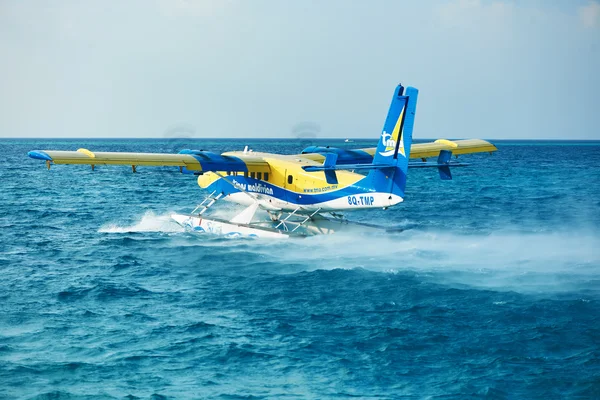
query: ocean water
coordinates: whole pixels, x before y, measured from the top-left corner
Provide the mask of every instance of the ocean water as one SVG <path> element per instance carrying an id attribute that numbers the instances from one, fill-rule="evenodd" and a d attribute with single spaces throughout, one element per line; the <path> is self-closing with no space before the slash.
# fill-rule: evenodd
<path id="1" fill-rule="evenodd" d="M 436 170 L 410 170 L 405 203 L 386 211 L 356 212 L 352 218 L 405 229 L 400 233 L 350 236 L 340 234 L 289 241 L 227 239 L 184 232 L 167 217 L 172 211 L 189 212 L 203 197 L 193 178 L 168 168 L 139 168 L 135 175 L 126 167 L 53 166 L 51 170 L 25 155 L 31 149 L 75 149 L 172 152 L 184 148 L 203 148 L 219 152 L 249 146 L 257 151 L 296 153 L 309 143 L 296 140 L 186 139 L 154 140 L 1 140 L 0 183 L 0 399 L 107 399 L 114 398 L 325 399 L 468 398 L 511 399 L 600 398 L 600 142 L 497 142 L 498 153 L 464 157 L 472 166 L 453 169 L 454 181 L 439 181 Z M 331 140 L 317 143 L 351 147 L 375 145 L 372 140 L 349 143 Z M 233 206 L 226 204 L 218 212 L 233 212 Z"/>

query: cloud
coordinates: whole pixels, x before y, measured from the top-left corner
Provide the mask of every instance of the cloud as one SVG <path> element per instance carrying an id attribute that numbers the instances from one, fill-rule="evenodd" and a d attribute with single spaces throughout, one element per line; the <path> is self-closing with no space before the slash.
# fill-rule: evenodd
<path id="1" fill-rule="evenodd" d="M 589 28 L 593 28 L 600 27 L 600 3 L 590 0 L 587 5 L 579 7 L 579 15 L 582 22 L 585 27 Z"/>

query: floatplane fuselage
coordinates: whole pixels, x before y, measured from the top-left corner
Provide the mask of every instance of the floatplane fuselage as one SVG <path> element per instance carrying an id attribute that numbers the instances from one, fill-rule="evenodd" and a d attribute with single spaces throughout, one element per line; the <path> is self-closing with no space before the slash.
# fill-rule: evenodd
<path id="1" fill-rule="evenodd" d="M 243 172 L 223 171 L 217 173 L 209 172 L 198 176 L 198 185 L 208 192 L 222 193 L 224 200 L 247 206 L 257 203 L 263 210 L 290 212 L 298 209 L 304 213 L 318 210 L 340 212 L 351 210 L 374 208 L 387 208 L 402 202 L 403 198 L 399 194 L 379 191 L 369 186 L 365 175 L 345 170 L 336 171 L 336 181 L 327 181 L 323 172 L 307 172 L 301 167 L 315 164 L 297 156 L 290 156 L 267 153 L 251 152 L 251 157 L 268 161 Z M 249 155 L 242 152 L 228 152 L 223 155 L 248 159 Z"/>

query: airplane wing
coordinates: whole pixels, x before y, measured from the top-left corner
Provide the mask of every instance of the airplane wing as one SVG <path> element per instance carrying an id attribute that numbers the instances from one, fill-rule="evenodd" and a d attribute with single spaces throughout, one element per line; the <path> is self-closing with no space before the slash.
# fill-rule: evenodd
<path id="1" fill-rule="evenodd" d="M 410 158 L 422 158 L 435 157 L 439 156 L 441 150 L 446 150 L 451 151 L 454 156 L 465 154 L 470 154 L 474 153 L 487 152 L 491 153 L 497 151 L 496 146 L 489 142 L 479 139 L 449 140 L 443 139 L 439 139 L 433 142 L 412 144 Z"/>
<path id="2" fill-rule="evenodd" d="M 251 152 L 234 152 L 219 154 L 202 150 L 183 150 L 176 154 L 162 153 L 104 152 L 94 152 L 82 148 L 75 151 L 45 150 L 35 150 L 28 153 L 29 157 L 46 161 L 48 168 L 53 164 L 63 164 L 104 165 L 131 165 L 134 172 L 137 166 L 172 166 L 179 167 L 184 172 L 221 171 L 228 171 L 247 172 L 250 167 L 269 167 L 268 161 L 259 155 Z M 412 144 L 410 155 L 411 159 L 439 156 L 441 151 L 450 151 L 454 155 L 468 154 L 482 152 L 493 152 L 498 149 L 492 144 L 484 140 L 477 139 L 457 140 L 453 141 L 440 139 L 435 142 Z M 325 162 L 325 154 L 332 153 L 337 153 L 337 164 L 361 164 L 372 163 L 376 147 L 352 150 L 327 147 L 311 147 L 304 150 L 301 155 L 293 156 L 320 163 Z"/>
<path id="3" fill-rule="evenodd" d="M 453 156 L 484 152 L 494 152 L 498 150 L 492 143 L 479 139 L 452 140 L 439 139 L 433 142 L 423 143 L 413 143 L 411 147 L 410 156 L 411 159 L 424 159 L 432 157 L 438 157 L 443 150 L 451 151 Z M 337 164 L 371 163 L 376 150 L 376 147 L 350 150 L 340 148 L 312 146 L 303 150 L 301 156 L 317 162 L 324 162 L 326 153 L 335 153 L 338 155 Z"/>
<path id="4" fill-rule="evenodd" d="M 29 157 L 46 161 L 49 169 L 51 164 L 81 164 L 94 166 L 99 165 L 131 165 L 134 171 L 137 166 L 172 166 L 179 167 L 183 170 L 195 172 L 208 171 L 234 171 L 247 172 L 249 166 L 269 166 L 261 157 L 250 155 L 243 157 L 224 154 L 220 155 L 212 152 L 199 150 L 183 150 L 177 154 L 159 153 L 106 152 L 95 152 L 85 149 L 79 149 L 75 151 L 37 150 L 28 152 Z"/>
<path id="5" fill-rule="evenodd" d="M 435 157 L 439 156 L 441 150 L 450 150 L 454 156 L 465 154 L 469 154 L 483 152 L 492 152 L 497 151 L 496 146 L 484 140 L 478 139 L 451 140 L 443 139 L 439 139 L 433 142 L 421 143 L 413 143 L 411 147 L 410 156 L 411 159 Z M 366 148 L 364 149 L 359 149 L 371 155 L 375 153 L 376 148 Z"/>

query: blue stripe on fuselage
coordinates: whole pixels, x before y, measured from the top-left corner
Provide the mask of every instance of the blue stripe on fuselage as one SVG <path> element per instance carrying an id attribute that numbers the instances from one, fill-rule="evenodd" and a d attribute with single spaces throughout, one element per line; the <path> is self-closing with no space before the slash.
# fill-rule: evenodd
<path id="1" fill-rule="evenodd" d="M 321 203 L 352 195 L 361 194 L 368 192 L 376 192 L 375 188 L 360 185 L 368 183 L 368 176 L 360 180 L 356 184 L 322 193 L 316 194 L 307 192 L 303 193 L 294 192 L 266 182 L 248 177 L 238 176 L 228 176 L 227 179 L 221 178 L 209 185 L 206 190 L 210 192 L 216 191 L 218 193 L 222 192 L 226 195 L 246 191 L 253 194 L 266 195 L 291 203 L 301 205 L 309 205 Z"/>

